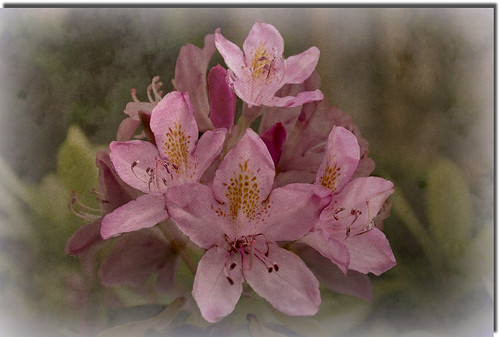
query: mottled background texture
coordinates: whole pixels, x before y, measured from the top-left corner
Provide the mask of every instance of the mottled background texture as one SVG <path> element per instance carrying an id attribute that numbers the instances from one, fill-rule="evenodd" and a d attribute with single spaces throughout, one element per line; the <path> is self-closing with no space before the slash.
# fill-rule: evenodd
<path id="1" fill-rule="evenodd" d="M 491 336 L 493 327 L 493 234 L 494 50 L 493 46 L 494 8 L 266 8 L 262 9 L 186 8 L 158 9 L 0 9 L 0 73 L 2 86 L 0 108 L 0 331 L 2 336 L 30 336 L 35 330 L 37 336 L 63 336 L 63 329 L 76 331 L 83 314 L 67 296 L 67 276 L 80 268 L 76 260 L 64 254 L 64 241 L 83 223 L 66 210 L 70 192 L 54 188 L 58 154 L 70 126 L 78 125 L 93 145 L 104 145 L 114 138 L 126 104 L 130 100 L 130 88 L 137 88 L 139 97 L 146 101 L 145 88 L 155 74 L 161 76 L 166 91 L 170 90 L 177 56 L 181 46 L 188 43 L 202 47 L 204 36 L 219 27 L 226 37 L 241 46 L 254 21 L 272 23 L 285 39 L 285 56 L 294 55 L 314 45 L 322 51 L 317 69 L 322 77 L 322 89 L 329 102 L 350 114 L 370 144 L 370 154 L 377 164 L 374 174 L 395 181 L 392 215 L 385 223 L 385 229 L 399 265 L 380 277 L 373 277 L 374 301 L 368 302 L 342 295 L 327 297 L 316 320 L 335 336 Z M 218 55 L 211 64 L 222 63 L 222 58 Z"/>

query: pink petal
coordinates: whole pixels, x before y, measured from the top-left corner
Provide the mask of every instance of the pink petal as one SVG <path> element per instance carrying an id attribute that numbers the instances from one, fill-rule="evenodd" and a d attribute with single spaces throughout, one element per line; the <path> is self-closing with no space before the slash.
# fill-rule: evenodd
<path id="1" fill-rule="evenodd" d="M 129 117 L 126 117 L 120 124 L 117 131 L 116 140 L 122 142 L 130 140 L 139 126 L 140 125 L 140 121 Z"/>
<path id="2" fill-rule="evenodd" d="M 187 235 L 193 242 L 204 249 L 208 249 L 217 244 L 224 242 L 224 233 L 227 233 L 223 226 L 224 219 L 217 211 L 221 206 L 214 198 L 212 192 L 208 186 L 197 183 L 187 183 L 170 188 L 165 196 L 165 202 L 171 218 L 183 233 Z"/>
<path id="3" fill-rule="evenodd" d="M 131 118 L 135 120 L 139 120 L 138 115 L 139 111 L 142 111 L 150 115 L 153 109 L 156 105 L 156 103 L 144 102 L 128 102 L 126 106 L 124 112 L 126 114 Z"/>
<path id="4" fill-rule="evenodd" d="M 261 135 L 261 139 L 263 140 L 267 147 L 270 153 L 273 160 L 275 167 L 280 159 L 283 147 L 285 143 L 286 135 L 286 131 L 282 123 L 278 122 L 272 127 Z"/>
<path id="5" fill-rule="evenodd" d="M 263 201 L 266 200 L 272 188 L 275 171 L 274 164 L 265 144 L 253 130 L 248 128 L 236 146 L 229 151 L 221 163 L 216 173 L 213 184 L 214 197 L 220 202 L 224 203 L 224 213 L 229 217 L 230 221 L 247 223 L 248 222 L 253 222 L 259 212 Z M 243 231 L 245 226 L 239 226 Z"/>
<path id="6" fill-rule="evenodd" d="M 297 106 L 302 105 L 309 102 L 321 100 L 324 98 L 323 93 L 318 89 L 312 91 L 307 91 L 299 93 L 297 96 L 277 97 L 276 95 L 269 100 L 262 104 L 270 106 L 287 107 L 293 107 Z"/>
<path id="7" fill-rule="evenodd" d="M 153 111 L 151 117 L 151 128 L 155 136 L 156 142 L 160 156 L 167 159 L 173 164 L 175 164 L 180 172 L 188 172 L 190 162 L 188 164 L 189 155 L 194 149 L 198 136 L 198 127 L 193 114 L 193 108 L 189 100 L 189 94 L 175 91 L 167 94 L 158 104 Z"/>
<path id="8" fill-rule="evenodd" d="M 102 241 L 101 234 L 100 236 L 101 219 L 98 220 L 80 227 L 75 231 L 71 237 L 67 242 L 65 249 L 65 253 L 76 256 L 86 251 L 90 247 L 97 243 Z"/>
<path id="9" fill-rule="evenodd" d="M 215 30 L 215 44 L 217 49 L 222 56 L 225 62 L 231 71 L 238 77 L 245 76 L 242 68 L 245 64 L 243 53 L 239 47 L 225 38 L 221 33 L 220 35 L 220 29 Z"/>
<path id="10" fill-rule="evenodd" d="M 299 240 L 300 243 L 304 243 L 313 248 L 322 255 L 327 258 L 341 269 L 344 274 L 346 273 L 348 268 L 350 259 L 349 252 L 343 241 L 339 241 L 333 238 L 326 238 L 321 231 L 315 231 L 309 233 Z"/>
<path id="11" fill-rule="evenodd" d="M 212 128 L 211 122 L 208 117 L 209 111 L 206 77 L 208 65 L 215 51 L 214 35 L 210 34 L 205 37 L 203 49 L 189 43 L 181 48 L 177 60 L 175 70 L 175 78 L 172 82 L 176 90 L 182 92 L 189 92 L 192 104 L 194 108 L 194 114 L 200 130 L 204 131 Z"/>
<path id="12" fill-rule="evenodd" d="M 132 200 L 136 199 L 142 193 L 130 186 L 121 179 L 114 168 L 110 158 L 110 153 L 109 149 L 96 151 L 96 165 L 99 171 L 98 182 L 98 191 L 102 200 L 100 198 L 101 209 L 104 215 L 108 213 L 120 206 L 127 203 Z"/>
<path id="13" fill-rule="evenodd" d="M 252 50 L 259 48 L 259 46 L 263 44 L 266 50 L 274 50 L 276 55 L 281 58 L 284 50 L 284 41 L 281 35 L 277 29 L 273 25 L 257 22 L 253 26 L 244 42 L 243 46 L 243 50 L 245 54 L 246 62 L 247 65 L 250 64 L 249 59 L 252 55 Z"/>
<path id="14" fill-rule="evenodd" d="M 334 193 L 340 191 L 351 178 L 359 162 L 359 146 L 356 137 L 346 129 L 342 127 L 334 127 L 330 133 L 326 144 L 325 153 L 317 174 L 315 183 L 320 184 L 331 189 Z"/>
<path id="15" fill-rule="evenodd" d="M 197 164 L 196 175 L 196 180 L 198 181 L 206 170 L 210 167 L 219 156 L 221 152 L 226 138 L 227 130 L 225 129 L 219 129 L 211 131 L 206 131 L 200 138 L 194 152 L 194 159 Z"/>
<path id="16" fill-rule="evenodd" d="M 285 128 L 288 134 L 290 134 L 296 125 L 298 117 L 301 114 L 302 106 L 298 106 L 293 108 L 273 107 L 265 107 L 265 112 L 262 116 L 261 122 L 259 128 L 259 133 L 262 133 L 270 128 L 278 122 L 281 122 Z M 318 74 L 315 70 L 312 75 L 303 82 L 299 84 L 286 84 L 274 94 L 279 97 L 291 96 L 295 96 L 304 91 L 312 91 L 320 87 L 320 79 Z M 243 114 L 249 114 L 244 109 Z M 328 131 L 332 128 L 330 127 Z"/>
<path id="17" fill-rule="evenodd" d="M 290 57 L 285 60 L 286 67 L 286 71 L 285 76 L 283 80 L 284 83 L 301 83 L 311 76 L 317 65 L 319 58 L 320 53 L 319 49 L 315 47 L 312 47 L 307 50 L 299 54 Z"/>
<path id="18" fill-rule="evenodd" d="M 221 65 L 217 65 L 209 71 L 207 79 L 210 108 L 209 116 L 215 128 L 226 128 L 230 131 L 233 127 L 236 110 L 236 97 L 234 93 L 228 85 L 226 79 L 226 70 Z"/>
<path id="19" fill-rule="evenodd" d="M 324 257 L 315 250 L 308 246 L 304 245 L 296 245 L 294 248 L 296 249 L 299 256 L 311 270 L 321 283 L 329 289 L 335 292 L 352 296 L 371 301 L 373 297 L 372 290 L 369 277 L 366 275 L 353 270 L 348 270 L 346 274 L 340 270 L 337 266 Z"/>
<path id="20" fill-rule="evenodd" d="M 168 255 L 172 253 L 171 249 L 162 234 L 158 232 L 156 228 L 143 231 L 138 231 L 124 235 L 118 242 L 109 256 L 104 260 L 99 271 L 99 274 L 102 284 L 106 286 L 115 286 L 128 285 L 137 287 L 143 284 L 152 273 L 158 271 L 165 261 Z"/>
<path id="21" fill-rule="evenodd" d="M 260 229 L 265 233 L 267 240 L 280 241 L 292 241 L 300 238 L 310 231 L 318 220 L 321 212 L 330 202 L 331 198 L 331 192 L 327 189 L 320 186 L 309 184 L 290 184 L 283 187 L 277 188 L 272 191 L 269 200 L 269 218 L 264 221 L 268 227 Z"/>
<path id="22" fill-rule="evenodd" d="M 374 227 L 372 230 L 360 235 L 350 237 L 344 241 L 350 254 L 350 261 L 349 268 L 360 272 L 366 274 L 370 272 L 378 276 L 396 265 L 396 261 L 388 241 L 383 232 Z"/>
<path id="23" fill-rule="evenodd" d="M 116 209 L 111 213 L 108 214 L 103 218 L 100 232 L 103 239 L 107 239 L 114 236 L 127 232 L 135 231 L 144 228 L 152 227 L 168 218 L 168 214 L 165 209 L 164 200 L 156 195 L 150 194 L 146 194 Z"/>
<path id="24" fill-rule="evenodd" d="M 279 270 L 270 272 L 264 264 L 254 260 L 252 267 L 249 271 L 244 270 L 244 276 L 250 286 L 255 290 L 257 294 L 269 301 L 274 308 L 286 314 L 293 316 L 305 316 L 317 314 L 321 301 L 319 290 L 319 282 L 301 259 L 294 254 L 274 244 L 269 244 L 269 259 L 279 266 Z"/>
<path id="25" fill-rule="evenodd" d="M 110 147 L 110 158 L 116 171 L 122 180 L 126 182 L 129 185 L 145 193 L 150 193 L 152 186 L 148 184 L 150 177 L 146 172 L 148 167 L 155 167 L 156 163 L 155 158 L 158 154 L 157 148 L 152 144 L 148 142 L 136 140 L 125 142 L 111 142 Z"/>
<path id="26" fill-rule="evenodd" d="M 228 252 L 224 249 L 217 247 L 213 247 L 206 252 L 199 262 L 194 281 L 192 294 L 200 310 L 202 315 L 208 322 L 215 323 L 230 314 L 234 309 L 241 295 L 243 279 L 241 271 L 241 267 L 236 267 L 226 275 L 223 269 L 230 269 L 225 266 L 226 256 Z M 227 278 L 230 277 L 231 281 Z"/>

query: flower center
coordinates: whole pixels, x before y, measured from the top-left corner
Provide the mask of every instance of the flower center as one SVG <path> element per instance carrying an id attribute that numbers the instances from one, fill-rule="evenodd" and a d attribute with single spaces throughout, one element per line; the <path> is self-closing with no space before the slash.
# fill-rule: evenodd
<path id="1" fill-rule="evenodd" d="M 262 233 L 259 234 L 243 236 L 237 239 L 232 240 L 225 234 L 225 239 L 229 246 L 227 251 L 224 271 L 227 279 L 231 286 L 234 282 L 229 273 L 236 268 L 237 264 L 234 260 L 235 256 L 239 255 L 241 263 L 240 269 L 250 271 L 255 260 L 264 265 L 269 273 L 278 272 L 279 266 L 269 258 L 270 244 Z M 264 250 L 257 247 L 257 238 L 262 237 L 265 241 L 264 245 L 260 242 L 259 246 L 264 246 Z"/>
<path id="2" fill-rule="evenodd" d="M 276 52 L 273 47 L 270 53 L 265 47 L 264 43 L 261 43 L 257 48 L 251 51 L 252 56 L 251 61 L 249 68 L 251 72 L 253 80 L 267 80 L 273 77 L 276 72 L 275 66 L 276 56 Z"/>
<path id="3" fill-rule="evenodd" d="M 172 185 L 172 180 L 174 180 L 174 175 L 179 170 L 178 166 L 174 163 L 172 163 L 165 159 L 161 159 L 155 155 L 155 167 L 147 166 L 145 172 L 148 180 L 145 180 L 138 175 L 135 171 L 136 166 L 141 162 L 138 160 L 134 161 L 131 165 L 131 169 L 136 178 L 145 183 L 147 183 L 150 192 L 158 192 L 163 193 L 168 187 Z M 152 190 L 156 189 L 157 191 Z"/>
<path id="4" fill-rule="evenodd" d="M 345 230 L 345 240 L 352 236 L 358 236 L 367 233 L 375 227 L 373 218 L 368 216 L 368 222 L 363 226 L 358 226 L 360 225 L 353 226 L 358 220 L 363 213 L 363 211 L 356 209 L 351 209 L 350 211 L 342 207 L 340 207 L 332 211 L 331 216 L 337 222 L 341 221 L 343 224 L 348 223 L 345 227 L 341 225 L 339 226 L 335 226 L 331 230 L 336 232 Z"/>

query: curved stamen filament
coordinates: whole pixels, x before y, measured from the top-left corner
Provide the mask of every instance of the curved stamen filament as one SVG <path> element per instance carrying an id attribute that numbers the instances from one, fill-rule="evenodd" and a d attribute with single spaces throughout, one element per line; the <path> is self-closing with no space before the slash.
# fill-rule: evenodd
<path id="1" fill-rule="evenodd" d="M 135 102 L 140 102 L 137 97 L 136 94 L 137 92 L 135 88 L 131 88 L 131 92 L 132 100 Z"/>
<path id="2" fill-rule="evenodd" d="M 70 209 L 74 215 L 78 216 L 85 221 L 91 222 L 96 220 L 100 218 L 101 216 L 100 210 L 95 208 L 89 207 L 85 205 L 78 199 L 78 195 L 76 191 L 72 189 L 69 205 Z M 74 206 L 77 205 L 78 209 Z M 92 214 L 96 212 L 98 214 Z"/>
<path id="3" fill-rule="evenodd" d="M 155 100 L 155 102 L 157 102 L 161 101 L 163 92 L 160 89 L 164 83 L 160 82 L 160 77 L 158 76 L 154 76 L 152 80 L 152 84 L 151 89 L 153 93 Z"/>

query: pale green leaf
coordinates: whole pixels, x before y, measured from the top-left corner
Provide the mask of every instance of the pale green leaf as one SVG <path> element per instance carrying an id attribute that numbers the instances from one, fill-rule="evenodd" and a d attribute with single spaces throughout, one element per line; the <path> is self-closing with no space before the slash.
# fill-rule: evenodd
<path id="1" fill-rule="evenodd" d="M 448 258 L 455 258 L 462 255 L 471 235 L 471 199 L 469 190 L 462 172 L 458 166 L 449 160 L 442 158 L 430 166 L 427 176 L 426 207 L 430 228 L 438 243 L 440 249 L 445 253 Z"/>
<path id="2" fill-rule="evenodd" d="M 57 159 L 57 174 L 67 191 L 76 190 L 82 202 L 90 206 L 97 206 L 96 196 L 92 194 L 92 190 L 97 187 L 97 183 L 98 171 L 95 162 L 96 148 L 91 145 L 86 137 L 78 127 L 73 126 L 68 129 L 67 137 L 59 149 Z"/>

